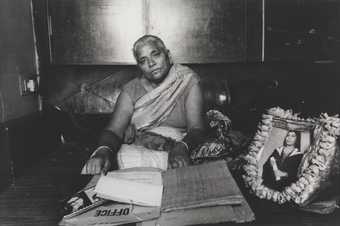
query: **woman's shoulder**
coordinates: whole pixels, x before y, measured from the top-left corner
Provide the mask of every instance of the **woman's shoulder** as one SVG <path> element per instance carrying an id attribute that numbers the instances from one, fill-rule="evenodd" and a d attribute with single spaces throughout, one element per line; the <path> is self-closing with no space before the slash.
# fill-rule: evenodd
<path id="1" fill-rule="evenodd" d="M 190 68 L 186 66 L 183 66 L 182 73 L 186 73 L 182 75 L 184 76 L 188 76 L 189 78 L 186 88 L 186 91 L 185 91 L 183 96 L 186 100 L 186 98 L 193 88 L 193 87 L 198 86 L 200 86 L 200 78 L 197 74 L 196 72 L 195 72 Z"/>
<path id="2" fill-rule="evenodd" d="M 136 77 L 128 82 L 122 87 L 122 91 L 128 94 L 133 102 L 135 103 L 136 100 L 145 93 L 145 89 L 143 87 L 141 83 L 141 81 L 139 77 Z"/>
<path id="3" fill-rule="evenodd" d="M 129 89 L 140 86 L 141 85 L 140 80 L 140 79 L 141 78 L 137 77 L 135 78 L 134 78 L 122 86 L 123 91 L 124 90 Z"/>
<path id="4" fill-rule="evenodd" d="M 191 76 L 191 80 L 194 81 L 199 81 L 200 79 L 200 78 L 196 72 L 189 67 L 185 65 L 179 64 L 176 64 L 172 65 L 176 68 L 176 72 L 180 74 L 180 75 L 187 76 Z"/>

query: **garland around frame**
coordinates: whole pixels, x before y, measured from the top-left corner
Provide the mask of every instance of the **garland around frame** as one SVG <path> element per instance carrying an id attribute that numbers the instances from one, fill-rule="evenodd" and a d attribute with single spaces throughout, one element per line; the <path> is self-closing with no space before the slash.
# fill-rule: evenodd
<path id="1" fill-rule="evenodd" d="M 243 168 L 245 172 L 243 179 L 247 187 L 259 198 L 273 201 L 279 204 L 283 204 L 288 202 L 292 202 L 300 206 L 304 206 L 310 202 L 312 196 L 314 196 L 320 186 L 320 177 L 329 166 L 329 155 L 334 155 L 336 148 L 336 139 L 340 132 L 340 119 L 337 117 L 330 117 L 325 113 L 321 114 L 320 119 L 304 119 L 300 118 L 290 110 L 284 110 L 278 107 L 269 109 L 267 114 L 263 114 L 262 119 L 258 126 L 258 130 L 255 135 L 252 142 L 249 147 L 249 152 L 245 157 L 246 163 Z M 299 176 L 297 181 L 288 186 L 282 191 L 273 190 L 262 183 L 262 176 L 259 171 L 258 166 L 258 159 L 260 152 L 268 139 L 273 126 L 272 122 L 274 118 L 279 118 L 285 120 L 290 120 L 316 124 L 315 125 L 314 134 L 313 132 L 314 140 L 313 145 L 311 145 L 308 151 L 308 155 L 305 154 L 302 160 L 305 163 L 300 168 Z"/>

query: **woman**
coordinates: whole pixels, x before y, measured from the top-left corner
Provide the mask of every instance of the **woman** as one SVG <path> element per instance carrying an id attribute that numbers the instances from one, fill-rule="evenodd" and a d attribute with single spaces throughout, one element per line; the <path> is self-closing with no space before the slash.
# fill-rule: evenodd
<path id="1" fill-rule="evenodd" d="M 188 67 L 173 63 L 170 53 L 160 38 L 150 35 L 145 35 L 134 42 L 133 53 L 142 75 L 134 79 L 124 86 L 116 104 L 110 123 L 102 133 L 98 147 L 84 166 L 82 172 L 84 174 L 91 174 L 106 173 L 118 161 L 118 165 L 122 168 L 133 166 L 134 161 L 148 160 L 154 156 L 160 156 L 159 161 L 165 156 L 168 160 L 170 167 L 181 167 L 189 164 L 189 150 L 195 147 L 202 138 L 203 134 L 202 103 L 202 95 L 199 83 L 199 77 Z M 143 138 L 153 136 L 158 141 L 163 139 L 167 145 L 171 140 L 166 152 L 150 151 L 150 138 L 146 143 Z M 144 164 L 139 162 L 136 166 L 155 166 L 155 164 Z M 167 164 L 156 165 L 157 168 L 167 168 Z M 131 145 L 122 144 L 124 140 Z M 148 157 L 140 156 L 143 152 Z"/>
<path id="2" fill-rule="evenodd" d="M 276 190 L 282 191 L 285 187 L 289 185 L 297 179 L 297 175 L 298 167 L 301 161 L 303 154 L 298 147 L 298 139 L 296 131 L 288 131 L 288 132 L 284 140 L 283 146 L 276 148 L 265 164 L 263 170 L 263 179 L 265 185 Z"/>

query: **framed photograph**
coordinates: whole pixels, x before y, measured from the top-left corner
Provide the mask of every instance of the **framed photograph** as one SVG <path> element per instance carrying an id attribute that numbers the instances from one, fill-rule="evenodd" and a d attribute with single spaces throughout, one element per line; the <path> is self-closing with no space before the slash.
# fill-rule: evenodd
<path id="1" fill-rule="evenodd" d="M 330 174 L 334 158 L 337 156 L 337 148 L 336 141 L 337 137 L 340 133 L 340 119 L 337 117 L 331 117 L 326 114 L 322 114 L 318 119 L 304 119 L 299 117 L 290 110 L 286 110 L 276 107 L 268 110 L 267 113 L 262 115 L 262 118 L 258 125 L 258 130 L 253 139 L 249 147 L 249 151 L 245 159 L 246 161 L 243 178 L 246 185 L 255 195 L 262 199 L 268 199 L 280 204 L 288 202 L 292 202 L 301 206 L 305 206 L 315 199 L 316 195 L 329 184 Z"/>

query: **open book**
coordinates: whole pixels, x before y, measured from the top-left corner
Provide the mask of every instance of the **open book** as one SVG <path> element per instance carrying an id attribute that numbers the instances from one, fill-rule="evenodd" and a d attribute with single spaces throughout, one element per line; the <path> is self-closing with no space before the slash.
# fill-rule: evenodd
<path id="1" fill-rule="evenodd" d="M 109 172 L 106 176 L 101 176 L 99 179 L 95 188 L 95 191 L 99 197 L 106 199 L 120 202 L 127 203 L 135 204 L 145 206 L 161 206 L 163 188 L 162 181 L 162 176 L 161 171 L 155 168 L 137 167 L 139 168 L 132 168 Z"/>

